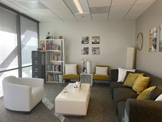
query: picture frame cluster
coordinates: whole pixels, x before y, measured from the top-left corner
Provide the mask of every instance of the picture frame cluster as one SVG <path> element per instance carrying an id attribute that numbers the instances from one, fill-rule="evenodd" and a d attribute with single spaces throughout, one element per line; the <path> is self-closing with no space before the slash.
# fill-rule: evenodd
<path id="1" fill-rule="evenodd" d="M 100 36 L 92 36 L 92 40 L 91 44 L 100 44 Z M 84 55 L 89 55 L 89 47 L 87 46 L 85 47 L 81 47 L 81 54 Z M 92 55 L 100 55 L 100 47 L 92 47 Z M 82 36 L 81 44 L 89 44 L 89 36 Z"/>

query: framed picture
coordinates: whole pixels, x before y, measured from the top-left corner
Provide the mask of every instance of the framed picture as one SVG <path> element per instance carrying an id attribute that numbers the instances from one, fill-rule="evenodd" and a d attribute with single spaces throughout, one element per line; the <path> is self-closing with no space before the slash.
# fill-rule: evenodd
<path id="1" fill-rule="evenodd" d="M 89 44 L 89 36 L 83 36 L 82 39 L 81 44 Z"/>
<path id="2" fill-rule="evenodd" d="M 89 55 L 89 47 L 81 47 L 81 54 L 84 55 Z"/>
<path id="3" fill-rule="evenodd" d="M 162 52 L 162 25 L 160 25 L 159 28 L 159 52 Z"/>
<path id="4" fill-rule="evenodd" d="M 92 36 L 92 44 L 100 44 L 100 36 Z"/>
<path id="5" fill-rule="evenodd" d="M 92 47 L 92 55 L 100 55 L 100 47 Z"/>
<path id="6" fill-rule="evenodd" d="M 151 29 L 149 33 L 149 52 L 156 52 L 157 38 L 157 28 L 156 27 L 152 29 Z"/>

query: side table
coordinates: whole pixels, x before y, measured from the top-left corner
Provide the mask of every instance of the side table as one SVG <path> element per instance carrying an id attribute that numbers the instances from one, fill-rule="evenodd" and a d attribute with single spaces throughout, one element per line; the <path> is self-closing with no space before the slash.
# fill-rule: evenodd
<path id="1" fill-rule="evenodd" d="M 92 87 L 93 83 L 93 74 L 84 73 L 80 73 L 80 78 L 81 82 L 84 82 L 84 76 L 90 76 L 90 84 Z"/>

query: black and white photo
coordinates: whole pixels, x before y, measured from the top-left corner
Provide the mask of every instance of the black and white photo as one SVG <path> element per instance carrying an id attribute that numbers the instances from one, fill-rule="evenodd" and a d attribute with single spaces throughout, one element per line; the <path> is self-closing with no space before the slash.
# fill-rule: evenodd
<path id="1" fill-rule="evenodd" d="M 92 47 L 92 55 L 100 55 L 100 47 Z"/>
<path id="2" fill-rule="evenodd" d="M 156 27 L 152 29 L 151 29 L 149 33 L 149 52 L 156 52 L 157 40 L 157 28 Z"/>
<path id="3" fill-rule="evenodd" d="M 83 36 L 82 39 L 81 44 L 89 44 L 89 36 Z"/>
<path id="4" fill-rule="evenodd" d="M 159 52 L 162 52 L 162 25 L 160 25 L 159 28 Z"/>
<path id="5" fill-rule="evenodd" d="M 84 55 L 88 55 L 89 53 L 89 47 L 81 47 L 81 54 Z"/>

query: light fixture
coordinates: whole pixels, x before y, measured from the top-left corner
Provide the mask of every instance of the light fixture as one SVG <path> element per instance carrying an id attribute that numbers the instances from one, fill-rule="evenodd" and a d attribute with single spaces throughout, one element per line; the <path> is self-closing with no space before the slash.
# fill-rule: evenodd
<path id="1" fill-rule="evenodd" d="M 79 1 L 80 0 L 73 0 L 79 12 L 79 13 L 83 13 L 83 10 Z"/>

